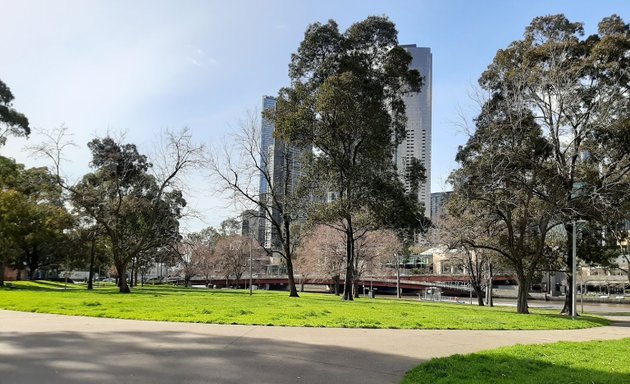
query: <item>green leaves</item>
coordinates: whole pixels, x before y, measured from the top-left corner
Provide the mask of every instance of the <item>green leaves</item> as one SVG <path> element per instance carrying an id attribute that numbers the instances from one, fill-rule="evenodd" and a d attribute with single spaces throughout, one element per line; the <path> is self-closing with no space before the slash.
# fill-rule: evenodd
<path id="1" fill-rule="evenodd" d="M 26 116 L 12 108 L 11 102 L 13 101 L 14 97 L 8 86 L 0 80 L 0 145 L 3 145 L 6 141 L 6 135 L 9 133 L 18 136 L 28 136 L 30 133 L 30 129 L 29 122 Z"/>

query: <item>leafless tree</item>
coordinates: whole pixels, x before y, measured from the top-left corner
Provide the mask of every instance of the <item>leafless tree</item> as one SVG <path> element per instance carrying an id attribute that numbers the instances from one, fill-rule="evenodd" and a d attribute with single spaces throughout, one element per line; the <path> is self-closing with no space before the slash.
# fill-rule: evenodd
<path id="1" fill-rule="evenodd" d="M 341 276 L 345 268 L 345 244 L 344 239 L 341 233 L 325 225 L 319 225 L 311 230 L 304 237 L 297 252 L 296 265 L 296 270 L 302 275 L 316 281 L 325 281 L 332 280 L 335 295 L 340 294 L 340 286 Z"/>
<path id="2" fill-rule="evenodd" d="M 222 159 L 216 156 L 209 161 L 211 171 L 222 180 L 221 192 L 230 192 L 236 201 L 243 209 L 254 207 L 259 219 L 265 222 L 270 231 L 269 242 L 265 243 L 264 239 L 259 239 L 267 251 L 280 256 L 286 265 L 289 283 L 290 297 L 297 297 L 298 293 L 296 288 L 293 263 L 295 250 L 299 242 L 300 232 L 298 228 L 304 217 L 304 207 L 306 197 L 302 197 L 297 188 L 297 174 L 300 151 L 285 141 L 276 138 L 274 147 L 265 147 L 261 141 L 261 125 L 258 113 L 250 113 L 240 123 L 239 130 L 233 137 L 233 144 L 224 148 Z M 266 190 L 260 190 L 260 182 L 264 183 Z"/>
<path id="3" fill-rule="evenodd" d="M 253 260 L 254 254 L 257 256 L 263 251 L 260 246 L 251 238 L 239 235 L 233 235 L 221 238 L 217 242 L 214 252 L 216 259 L 217 267 L 221 274 L 228 280 L 231 275 L 236 279 L 237 289 L 240 285 L 240 280 L 249 265 L 250 255 Z"/>

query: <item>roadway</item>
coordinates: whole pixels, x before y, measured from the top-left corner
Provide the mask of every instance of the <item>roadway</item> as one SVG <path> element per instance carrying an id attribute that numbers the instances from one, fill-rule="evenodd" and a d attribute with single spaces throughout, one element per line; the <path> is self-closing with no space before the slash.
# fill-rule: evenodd
<path id="1" fill-rule="evenodd" d="M 107 383 L 167 384 L 178 383 L 223 383 L 227 384 L 255 383 L 259 384 L 328 383 L 365 384 L 399 383 L 407 370 L 430 358 L 477 351 L 515 344 L 548 343 L 564 340 L 579 341 L 630 337 L 630 317 L 615 317 L 616 323 L 612 326 L 583 330 L 557 331 L 476 331 L 337 329 L 236 326 L 121 320 L 0 311 L 0 382 L 18 384 L 42 382 L 50 384 Z"/>

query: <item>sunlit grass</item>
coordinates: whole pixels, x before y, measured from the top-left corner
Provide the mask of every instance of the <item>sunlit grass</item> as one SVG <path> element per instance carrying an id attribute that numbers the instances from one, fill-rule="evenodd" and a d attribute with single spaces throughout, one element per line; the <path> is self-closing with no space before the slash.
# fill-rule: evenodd
<path id="1" fill-rule="evenodd" d="M 129 319 L 227 324 L 359 328 L 444 329 L 477 329 L 482 330 L 511 329 L 570 329 L 594 327 L 607 324 L 606 320 L 597 317 L 583 316 L 574 321 L 550 311 L 536 310 L 530 315 L 515 314 L 513 308 L 487 308 L 456 304 L 431 303 L 361 298 L 351 302 L 343 302 L 337 296 L 322 294 L 301 294 L 301 298 L 289 298 L 287 292 L 256 291 L 251 298 L 246 291 L 191 289 L 162 286 L 135 288 L 131 294 L 118 294 L 116 287 L 98 288 L 91 292 L 84 289 L 65 290 L 57 286 L 48 288 L 30 283 L 14 283 L 12 288 L 0 289 L 0 308 L 21 311 Z"/>
<path id="2" fill-rule="evenodd" d="M 467 355 L 457 355 L 445 358 L 434 359 L 417 367 L 408 373 L 402 383 L 407 384 L 457 384 L 530 383 L 534 384 L 553 383 L 585 383 L 611 384 L 630 383 L 630 365 L 627 360 L 630 355 L 630 339 L 623 340 L 570 343 L 564 342 L 546 345 L 515 346 Z"/>

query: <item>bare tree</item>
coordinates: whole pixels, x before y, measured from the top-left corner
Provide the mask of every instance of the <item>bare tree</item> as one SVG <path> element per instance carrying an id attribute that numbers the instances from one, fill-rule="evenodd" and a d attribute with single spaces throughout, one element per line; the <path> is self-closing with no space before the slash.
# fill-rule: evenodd
<path id="1" fill-rule="evenodd" d="M 233 275 L 236 280 L 237 288 L 240 286 L 240 280 L 249 265 L 250 256 L 254 253 L 258 255 L 262 250 L 260 246 L 251 238 L 239 235 L 234 235 L 221 238 L 218 240 L 214 251 L 218 268 L 226 279 Z"/>
<path id="2" fill-rule="evenodd" d="M 306 197 L 297 192 L 297 174 L 300 151 L 285 141 L 276 139 L 274 147 L 265 147 L 261 141 L 261 124 L 257 113 L 249 113 L 244 121 L 240 122 L 240 130 L 234 137 L 233 146 L 224 148 L 223 158 L 214 157 L 209 162 L 211 171 L 223 181 L 222 192 L 229 191 L 237 202 L 244 208 L 256 207 L 257 217 L 264 222 L 270 233 L 266 235 L 269 241 L 259 239 L 269 253 L 279 255 L 286 264 L 289 283 L 290 297 L 299 297 L 296 287 L 293 264 L 295 250 L 299 242 L 299 222 L 304 219 L 304 206 Z M 265 185 L 265 190 L 261 190 L 261 183 Z"/>
<path id="3" fill-rule="evenodd" d="M 397 281 L 397 290 L 400 295 L 400 256 L 403 251 L 403 245 L 399 238 L 393 230 L 376 230 L 374 231 L 368 231 L 356 240 L 355 248 L 357 261 L 355 267 L 356 275 L 355 280 L 358 280 L 365 276 L 390 276 L 392 271 L 389 266 L 394 265 L 396 271 Z M 358 294 L 358 281 L 355 285 L 355 298 Z"/>
<path id="4" fill-rule="evenodd" d="M 340 286 L 341 276 L 345 270 L 345 241 L 342 233 L 324 225 L 318 225 L 306 234 L 297 252 L 296 265 L 296 270 L 301 274 L 315 281 L 332 281 L 334 293 L 337 296 L 340 292 Z"/>

